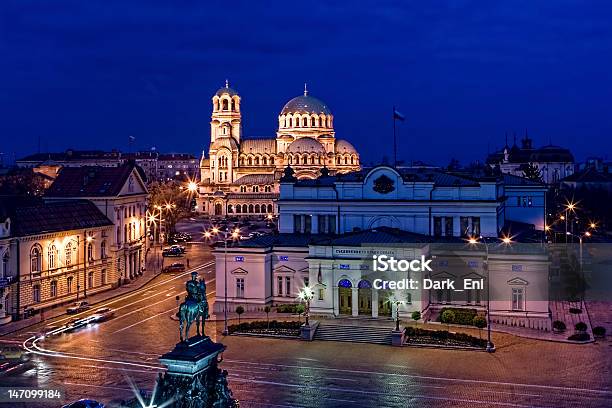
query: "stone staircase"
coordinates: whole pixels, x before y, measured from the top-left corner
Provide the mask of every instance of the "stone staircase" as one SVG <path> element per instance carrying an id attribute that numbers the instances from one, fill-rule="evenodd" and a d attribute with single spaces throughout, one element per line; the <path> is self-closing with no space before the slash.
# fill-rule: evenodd
<path id="1" fill-rule="evenodd" d="M 392 340 L 391 331 L 391 327 L 375 326 L 365 326 L 333 324 L 325 322 L 320 324 L 315 333 L 314 340 L 335 341 L 366 343 L 387 345 L 391 345 Z"/>

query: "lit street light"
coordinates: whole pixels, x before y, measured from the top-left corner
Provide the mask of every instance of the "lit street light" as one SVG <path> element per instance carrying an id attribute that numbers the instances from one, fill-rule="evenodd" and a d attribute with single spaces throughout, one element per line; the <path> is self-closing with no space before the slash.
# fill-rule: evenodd
<path id="1" fill-rule="evenodd" d="M 228 307 L 227 302 L 228 295 L 227 294 L 227 243 L 229 235 L 229 230 L 224 231 L 224 329 L 222 333 L 225 336 L 229 334 L 228 327 L 228 322 L 227 311 Z M 231 235 L 233 239 L 239 239 L 239 229 L 237 228 Z M 215 235 L 219 234 L 220 230 L 216 227 L 212 227 L 212 233 Z M 204 235 L 207 237 L 211 237 L 207 230 Z"/>
<path id="2" fill-rule="evenodd" d="M 314 292 L 311 287 L 305 286 L 307 287 L 302 288 L 298 294 L 298 299 L 301 301 L 306 303 L 305 314 L 305 325 L 309 327 L 309 319 L 310 303 L 311 301 L 314 297 Z"/>

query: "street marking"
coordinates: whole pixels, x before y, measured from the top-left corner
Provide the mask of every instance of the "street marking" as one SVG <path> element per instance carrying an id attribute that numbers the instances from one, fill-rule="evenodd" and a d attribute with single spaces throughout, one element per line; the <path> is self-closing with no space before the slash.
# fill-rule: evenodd
<path id="1" fill-rule="evenodd" d="M 176 306 L 168 310 L 164 311 L 163 311 L 147 318 L 130 325 L 127 326 L 115 331 L 114 331 L 109 334 L 115 334 L 123 331 L 133 327 L 164 314 L 165 314 L 172 311 L 179 308 Z"/>

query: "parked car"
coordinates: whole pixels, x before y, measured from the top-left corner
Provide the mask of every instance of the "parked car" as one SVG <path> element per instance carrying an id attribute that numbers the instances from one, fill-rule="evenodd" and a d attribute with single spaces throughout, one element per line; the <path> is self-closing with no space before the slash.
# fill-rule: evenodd
<path id="1" fill-rule="evenodd" d="M 170 248 L 174 250 L 178 250 L 181 253 L 185 253 L 186 249 L 185 246 L 174 244 L 176 245 L 171 245 Z"/>
<path id="2" fill-rule="evenodd" d="M 78 301 L 80 302 L 75 302 L 73 306 L 70 307 L 66 310 L 67 314 L 76 314 L 84 311 L 90 309 L 90 306 L 91 307 L 87 301 Z"/>
<path id="3" fill-rule="evenodd" d="M 182 263 L 173 263 L 169 265 L 165 267 L 164 266 L 163 272 L 180 272 L 185 271 L 185 265 Z"/>
<path id="4" fill-rule="evenodd" d="M 94 315 L 91 316 L 95 319 L 92 321 L 97 322 L 101 322 L 109 319 L 113 317 L 114 317 L 115 311 L 112 309 L 108 307 L 104 307 L 95 311 Z"/>
<path id="5" fill-rule="evenodd" d="M 176 257 L 181 255 L 182 254 L 180 250 L 181 249 L 169 247 L 163 249 L 162 254 L 163 257 Z"/>

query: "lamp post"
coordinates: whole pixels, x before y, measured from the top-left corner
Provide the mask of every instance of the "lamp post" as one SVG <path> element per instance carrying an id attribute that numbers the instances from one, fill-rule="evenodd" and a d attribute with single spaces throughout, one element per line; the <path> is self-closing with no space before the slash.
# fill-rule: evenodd
<path id="1" fill-rule="evenodd" d="M 298 299 L 306 303 L 305 314 L 305 325 L 309 327 L 309 317 L 310 305 L 311 301 L 314 297 L 314 292 L 311 287 L 305 286 L 298 294 Z"/>
<path id="2" fill-rule="evenodd" d="M 228 296 L 227 295 L 227 243 L 229 236 L 229 231 L 224 231 L 224 294 L 224 329 L 222 333 L 225 336 L 229 334 L 228 328 L 227 305 Z M 232 238 L 235 239 L 239 238 L 239 228 L 236 228 L 231 234 Z M 212 233 L 218 236 L 220 230 L 216 227 L 212 227 Z"/>

